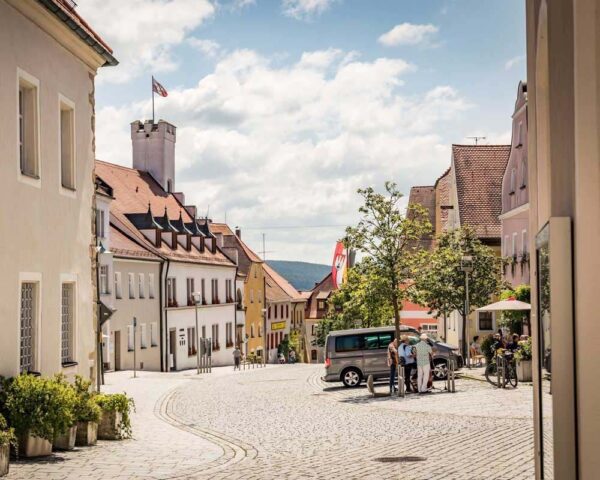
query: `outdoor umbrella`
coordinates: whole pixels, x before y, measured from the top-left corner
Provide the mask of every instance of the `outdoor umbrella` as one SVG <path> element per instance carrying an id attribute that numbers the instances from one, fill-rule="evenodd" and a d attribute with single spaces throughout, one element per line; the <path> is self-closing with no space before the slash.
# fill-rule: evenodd
<path id="1" fill-rule="evenodd" d="M 513 299 L 509 299 L 505 300 L 502 300 L 488 305 L 477 309 L 477 311 L 520 311 L 531 310 L 531 305 L 528 303 Z"/>

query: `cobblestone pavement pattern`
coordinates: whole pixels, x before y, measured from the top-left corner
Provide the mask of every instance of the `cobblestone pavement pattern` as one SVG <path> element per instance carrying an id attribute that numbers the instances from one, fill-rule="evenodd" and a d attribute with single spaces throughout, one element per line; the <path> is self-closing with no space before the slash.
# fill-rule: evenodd
<path id="1" fill-rule="evenodd" d="M 144 374 L 141 379 L 131 380 L 123 373 L 110 375 L 112 391 L 126 390 L 136 398 L 138 410 L 133 420 L 136 439 L 120 442 L 100 442 L 97 447 L 56 455 L 49 461 L 14 464 L 8 479 L 117 478 L 288 479 L 354 479 L 453 480 L 523 480 L 533 478 L 532 386 L 499 390 L 477 380 L 457 380 L 457 394 L 437 393 L 425 396 L 410 395 L 404 399 L 385 397 L 372 399 L 365 388 L 345 389 L 337 384 L 325 384 L 319 379 L 323 368 L 309 365 L 284 365 L 234 373 L 229 369 L 214 369 L 214 373 L 198 379 L 190 374 Z"/>

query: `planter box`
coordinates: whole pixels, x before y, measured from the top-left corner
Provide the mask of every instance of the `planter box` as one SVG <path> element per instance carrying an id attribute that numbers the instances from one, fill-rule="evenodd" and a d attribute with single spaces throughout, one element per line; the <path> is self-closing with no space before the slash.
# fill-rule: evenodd
<path id="1" fill-rule="evenodd" d="M 53 448 L 57 450 L 73 450 L 75 446 L 77 433 L 77 425 L 70 427 L 68 431 L 61 435 L 54 438 L 53 444 Z"/>
<path id="2" fill-rule="evenodd" d="M 0 477 L 7 475 L 9 471 L 9 461 L 10 445 L 4 445 L 0 447 Z"/>
<path id="3" fill-rule="evenodd" d="M 46 439 L 26 434 L 28 435 L 21 435 L 18 442 L 19 448 L 19 456 L 30 457 L 49 456 L 52 452 L 52 443 Z"/>
<path id="4" fill-rule="evenodd" d="M 118 426 L 121 421 L 121 413 L 113 411 L 109 412 L 104 411 L 102 414 L 102 418 L 100 423 L 98 427 L 98 438 L 102 440 L 117 440 L 121 438 L 120 433 Z"/>
<path id="5" fill-rule="evenodd" d="M 532 360 L 524 360 L 517 362 L 517 377 L 519 381 L 524 382 L 532 382 Z"/>
<path id="6" fill-rule="evenodd" d="M 98 433 L 98 424 L 94 422 L 79 422 L 77 425 L 76 439 L 75 444 L 77 446 L 89 446 L 96 445 L 97 441 Z"/>

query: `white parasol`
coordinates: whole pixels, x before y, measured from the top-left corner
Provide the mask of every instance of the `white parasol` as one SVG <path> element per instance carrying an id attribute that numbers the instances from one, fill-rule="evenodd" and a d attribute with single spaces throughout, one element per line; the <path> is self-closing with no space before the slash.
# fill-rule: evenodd
<path id="1" fill-rule="evenodd" d="M 477 309 L 477 311 L 526 311 L 531 310 L 531 304 L 514 299 L 508 299 L 506 300 L 502 300 L 488 305 Z"/>

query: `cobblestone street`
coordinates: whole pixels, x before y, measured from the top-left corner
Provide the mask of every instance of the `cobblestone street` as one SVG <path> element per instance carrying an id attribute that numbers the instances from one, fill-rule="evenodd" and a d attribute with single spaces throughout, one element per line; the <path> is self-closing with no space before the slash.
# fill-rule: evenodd
<path id="1" fill-rule="evenodd" d="M 9 479 L 206 478 L 258 479 L 285 478 L 328 478 L 353 479 L 372 478 L 489 480 L 494 479 L 533 479 L 532 386 L 524 385 L 515 390 L 498 390 L 478 380 L 457 380 L 457 394 L 439 393 L 423 396 L 371 398 L 366 388 L 348 390 L 337 384 L 325 384 L 320 379 L 322 367 L 307 365 L 284 365 L 233 373 L 230 368 L 215 369 L 211 375 L 142 373 L 139 379 L 131 379 L 131 371 L 107 375 L 107 391 L 125 391 L 134 396 L 138 408 L 133 420 L 135 439 L 119 442 L 99 442 L 98 446 L 53 455 L 50 459 L 12 463 Z"/>

